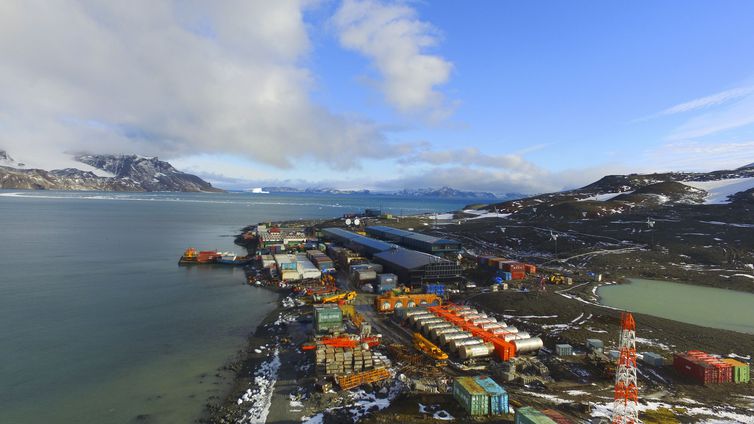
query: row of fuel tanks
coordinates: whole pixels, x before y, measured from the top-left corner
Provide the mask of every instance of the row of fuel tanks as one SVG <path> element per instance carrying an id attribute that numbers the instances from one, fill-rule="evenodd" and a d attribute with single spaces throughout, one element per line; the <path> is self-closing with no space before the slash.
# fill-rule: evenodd
<path id="1" fill-rule="evenodd" d="M 397 309 L 393 318 L 421 333 L 436 343 L 439 347 L 463 360 L 486 357 L 491 355 L 494 350 L 493 344 L 483 340 L 432 313 L 425 307 Z M 507 325 L 506 323 L 470 307 L 462 306 L 457 309 L 455 314 L 474 326 L 496 335 L 500 338 L 515 345 L 517 355 L 535 352 L 543 347 L 543 341 L 538 337 L 532 337 L 527 331 L 519 331 L 516 327 Z"/>

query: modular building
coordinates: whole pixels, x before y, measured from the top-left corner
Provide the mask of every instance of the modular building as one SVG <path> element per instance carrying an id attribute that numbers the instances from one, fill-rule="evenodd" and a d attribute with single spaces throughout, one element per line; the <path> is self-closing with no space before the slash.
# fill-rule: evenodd
<path id="1" fill-rule="evenodd" d="M 662 367 L 665 361 L 663 356 L 652 352 L 644 352 L 642 355 L 642 362 L 655 367 Z"/>
<path id="2" fill-rule="evenodd" d="M 397 248 L 375 254 L 373 260 L 384 265 L 385 270 L 397 275 L 400 283 L 413 287 L 420 287 L 425 283 L 452 283 L 460 281 L 462 276 L 462 268 L 456 263 L 430 254 L 402 248 Z"/>
<path id="3" fill-rule="evenodd" d="M 569 344 L 556 344 L 555 347 L 556 354 L 559 356 L 570 356 L 573 354 L 573 350 L 571 345 Z"/>
<path id="4" fill-rule="evenodd" d="M 369 226 L 364 229 L 368 235 L 400 245 L 404 247 L 428 253 L 436 254 L 455 253 L 461 250 L 461 243 L 455 240 L 443 238 L 385 226 Z"/>

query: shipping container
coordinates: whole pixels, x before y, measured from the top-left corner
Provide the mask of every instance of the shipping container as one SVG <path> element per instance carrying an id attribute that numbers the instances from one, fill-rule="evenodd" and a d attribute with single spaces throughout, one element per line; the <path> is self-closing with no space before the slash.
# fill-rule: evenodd
<path id="1" fill-rule="evenodd" d="M 569 344 L 556 344 L 555 347 L 556 354 L 559 356 L 569 356 L 573 354 L 572 346 Z"/>
<path id="2" fill-rule="evenodd" d="M 442 284 L 424 284 L 424 293 L 431 294 L 435 294 L 439 296 L 443 296 L 445 293 L 445 286 Z"/>
<path id="3" fill-rule="evenodd" d="M 377 280 L 380 285 L 386 284 L 387 285 L 391 285 L 394 287 L 398 284 L 398 279 L 397 275 L 390 273 L 382 273 L 377 276 Z"/>
<path id="4" fill-rule="evenodd" d="M 515 415 L 515 424 L 558 424 L 542 412 L 532 407 L 526 407 L 522 407 L 516 408 Z"/>
<path id="5" fill-rule="evenodd" d="M 524 264 L 525 272 L 528 274 L 535 274 L 537 271 L 537 269 L 535 265 L 531 264 Z"/>
<path id="6" fill-rule="evenodd" d="M 642 355 L 642 362 L 655 367 L 660 367 L 664 365 L 665 360 L 661 355 L 651 352 L 644 352 Z"/>
<path id="7" fill-rule="evenodd" d="M 750 365 L 746 363 L 730 358 L 726 358 L 721 360 L 728 364 L 732 367 L 732 382 L 737 383 L 750 383 Z"/>
<path id="8" fill-rule="evenodd" d="M 525 273 L 525 267 L 523 263 L 510 261 L 512 262 L 501 262 L 499 267 L 505 271 L 511 272 L 514 276 L 515 280 L 515 273 Z"/>
<path id="9" fill-rule="evenodd" d="M 692 356 L 681 354 L 676 354 L 674 357 L 673 366 L 678 373 L 689 377 L 699 383 L 704 385 L 709 384 L 715 384 L 718 378 L 716 370 L 714 366 L 707 364 Z"/>
<path id="10" fill-rule="evenodd" d="M 525 272 L 521 271 L 513 271 L 515 272 L 511 272 L 511 279 L 514 280 L 521 280 L 526 278 L 526 276 Z"/>
<path id="11" fill-rule="evenodd" d="M 453 383 L 453 396 L 470 415 L 475 416 L 482 416 L 489 414 L 489 403 L 486 391 L 471 377 L 457 377 Z"/>
<path id="12" fill-rule="evenodd" d="M 314 307 L 315 323 L 315 330 L 318 332 L 325 332 L 342 326 L 343 317 L 341 309 L 336 305 L 317 305 Z"/>
<path id="13" fill-rule="evenodd" d="M 513 279 L 512 274 L 511 272 L 503 271 L 501 271 L 499 276 L 501 277 L 503 281 L 510 281 Z"/>
<path id="14" fill-rule="evenodd" d="M 586 342 L 586 347 L 590 350 L 595 350 L 600 351 L 604 348 L 604 344 L 602 340 L 598 339 L 587 339 Z"/>
<path id="15" fill-rule="evenodd" d="M 571 420 L 567 418 L 561 413 L 552 409 L 546 409 L 541 411 L 548 417 L 558 424 L 574 424 Z"/>
<path id="16" fill-rule="evenodd" d="M 494 415 L 509 414 L 509 400 L 508 395 L 504 388 L 499 385 L 493 380 L 486 376 L 478 376 L 473 378 L 477 384 L 484 389 L 488 396 L 489 402 L 489 414 Z"/>

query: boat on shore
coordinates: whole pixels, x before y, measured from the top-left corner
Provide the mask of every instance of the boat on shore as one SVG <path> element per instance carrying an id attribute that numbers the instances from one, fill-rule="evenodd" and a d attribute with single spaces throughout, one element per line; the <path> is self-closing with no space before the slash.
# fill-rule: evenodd
<path id="1" fill-rule="evenodd" d="M 207 251 L 198 251 L 192 247 L 188 247 L 178 261 L 179 265 L 212 264 L 238 266 L 248 265 L 253 259 L 252 257 L 244 256 L 239 256 L 232 252 L 219 252 L 215 250 Z"/>

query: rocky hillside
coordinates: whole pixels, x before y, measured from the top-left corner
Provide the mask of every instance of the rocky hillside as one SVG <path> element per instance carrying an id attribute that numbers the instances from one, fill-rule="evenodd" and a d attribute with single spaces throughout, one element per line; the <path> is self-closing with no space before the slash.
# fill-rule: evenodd
<path id="1" fill-rule="evenodd" d="M 523 218 L 541 216 L 553 219 L 563 219 L 594 218 L 621 214 L 629 212 L 647 212 L 670 208 L 675 205 L 700 205 L 723 204 L 751 199 L 751 192 L 747 198 L 745 192 L 754 190 L 754 167 L 748 166 L 733 170 L 727 170 L 704 173 L 673 173 L 610 175 L 579 189 L 533 196 L 521 199 L 487 205 L 480 207 Z"/>
<path id="2" fill-rule="evenodd" d="M 111 176 L 99 176 L 92 172 L 71 168 L 47 171 L 39 169 L 22 169 L 20 164 L 15 163 L 6 152 L 0 152 L 5 159 L 2 164 L 12 166 L 0 166 L 0 188 L 12 189 L 81 190 L 108 191 L 132 191 L 136 192 L 151 191 L 202 192 L 222 192 L 209 183 L 196 176 L 178 171 L 168 163 L 154 158 L 147 158 L 134 155 L 85 155 L 76 157 L 77 161 L 108 173 Z"/>

